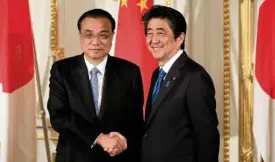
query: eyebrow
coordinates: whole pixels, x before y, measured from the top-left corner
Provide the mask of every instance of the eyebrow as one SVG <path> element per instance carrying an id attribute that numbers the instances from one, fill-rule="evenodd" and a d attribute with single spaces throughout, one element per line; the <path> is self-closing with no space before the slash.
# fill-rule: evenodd
<path id="1" fill-rule="evenodd" d="M 102 30 L 98 33 L 106 33 L 104 32 L 108 33 L 109 31 L 105 29 L 103 30 Z"/>
<path id="2" fill-rule="evenodd" d="M 104 29 L 104 30 L 99 31 L 99 33 L 108 33 L 108 30 Z M 88 29 L 83 31 L 86 32 L 93 33 L 93 31 Z"/>
<path id="3" fill-rule="evenodd" d="M 163 28 L 156 28 L 156 30 L 161 31 L 167 31 Z M 147 32 L 148 31 L 153 30 L 152 28 L 148 28 Z"/>

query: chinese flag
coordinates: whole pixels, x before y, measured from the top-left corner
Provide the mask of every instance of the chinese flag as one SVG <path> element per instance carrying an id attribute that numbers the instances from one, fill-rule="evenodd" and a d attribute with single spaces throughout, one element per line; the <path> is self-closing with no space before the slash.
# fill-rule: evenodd
<path id="1" fill-rule="evenodd" d="M 257 11 L 259 12 L 258 21 L 257 33 L 256 50 L 255 69 L 254 82 L 254 108 L 253 127 L 253 131 L 255 139 L 256 147 L 259 154 L 263 159 L 264 162 L 275 162 L 275 102 L 275 0 L 264 0 L 261 4 Z M 258 162 L 262 160 L 258 159 Z"/>
<path id="2" fill-rule="evenodd" d="M 1 118 L 0 127 L 0 162 L 36 162 L 36 114 L 35 103 L 36 99 L 35 95 L 34 72 L 34 67 L 33 44 L 31 25 L 28 0 L 0 0 L 0 120 Z"/>
<path id="3" fill-rule="evenodd" d="M 141 20 L 142 15 L 150 8 L 151 8 L 153 4 L 153 0 L 121 0 L 120 3 L 118 21 L 117 35 L 116 38 L 115 56 L 128 60 L 136 64 L 140 67 L 142 73 L 145 103 L 147 98 L 148 93 L 150 86 L 151 76 L 153 71 L 158 65 L 157 61 L 152 57 L 151 53 L 147 50 L 145 35 L 144 28 L 143 24 Z"/>

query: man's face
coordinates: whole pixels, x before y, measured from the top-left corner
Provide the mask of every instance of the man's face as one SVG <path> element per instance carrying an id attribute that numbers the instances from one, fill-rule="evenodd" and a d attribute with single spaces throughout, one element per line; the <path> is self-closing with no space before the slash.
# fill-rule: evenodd
<path id="1" fill-rule="evenodd" d="M 184 40 L 184 34 L 181 34 L 178 38 L 174 39 L 174 34 L 170 27 L 169 26 L 168 21 L 165 19 L 154 18 L 149 21 L 147 28 L 147 33 L 146 38 L 147 46 L 149 50 L 152 54 L 155 59 L 159 61 L 159 63 L 163 65 L 173 57 L 180 48 L 181 45 Z"/>
<path id="2" fill-rule="evenodd" d="M 89 60 L 97 62 L 101 62 L 109 52 L 111 48 L 113 36 L 114 34 L 112 30 L 111 23 L 109 19 L 105 18 L 97 17 L 99 18 L 93 18 L 87 17 L 81 22 L 81 26 L 80 33 L 79 32 L 81 46 L 83 51 L 85 55 Z"/>

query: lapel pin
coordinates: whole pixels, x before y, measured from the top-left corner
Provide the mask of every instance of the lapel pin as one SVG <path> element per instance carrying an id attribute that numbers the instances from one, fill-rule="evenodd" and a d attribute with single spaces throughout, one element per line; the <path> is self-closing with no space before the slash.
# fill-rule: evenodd
<path id="1" fill-rule="evenodd" d="M 165 86 L 168 87 L 170 86 L 171 82 L 169 81 L 167 81 Z"/>

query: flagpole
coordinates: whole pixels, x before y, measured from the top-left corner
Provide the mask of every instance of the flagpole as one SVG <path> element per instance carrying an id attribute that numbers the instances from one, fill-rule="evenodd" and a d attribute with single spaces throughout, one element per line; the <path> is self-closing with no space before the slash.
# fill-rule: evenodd
<path id="1" fill-rule="evenodd" d="M 34 54 L 35 68 L 36 80 L 38 92 L 39 97 L 40 111 L 42 122 L 44 137 L 46 150 L 47 158 L 48 162 L 51 162 L 51 158 L 50 151 L 49 142 L 48 133 L 46 125 L 46 115 L 43 102 L 42 95 L 41 85 L 39 71 L 37 57 L 36 48 L 34 38 L 33 32 L 32 31 L 33 41 Z"/>

